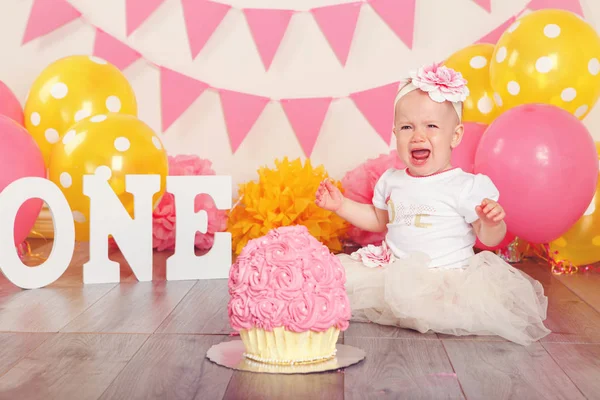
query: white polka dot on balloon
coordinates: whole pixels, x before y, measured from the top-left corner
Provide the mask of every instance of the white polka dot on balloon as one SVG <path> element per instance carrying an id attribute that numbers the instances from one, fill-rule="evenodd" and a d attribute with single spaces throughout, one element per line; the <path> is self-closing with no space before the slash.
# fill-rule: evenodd
<path id="1" fill-rule="evenodd" d="M 517 21 L 513 23 L 507 30 L 509 33 L 513 33 L 519 26 L 520 25 L 520 21 Z"/>
<path id="2" fill-rule="evenodd" d="M 95 56 L 90 56 L 89 59 L 93 62 L 97 64 L 103 65 L 107 64 L 107 61 L 99 57 Z"/>
<path id="3" fill-rule="evenodd" d="M 70 174 L 66 172 L 64 172 L 60 174 L 60 178 L 59 178 L 61 186 L 64 188 L 68 188 L 71 187 L 72 183 L 72 178 Z"/>
<path id="4" fill-rule="evenodd" d="M 90 116 L 91 115 L 91 111 L 87 109 L 82 109 L 78 111 L 75 114 L 74 118 L 75 122 L 78 122 Z"/>
<path id="5" fill-rule="evenodd" d="M 507 89 L 510 94 L 514 96 L 518 95 L 520 92 L 520 86 L 518 82 L 514 81 L 510 81 L 507 86 Z"/>
<path id="6" fill-rule="evenodd" d="M 502 46 L 504 47 L 499 48 L 496 54 L 496 61 L 499 63 L 503 62 L 506 59 L 507 55 L 507 51 L 506 47 Z"/>
<path id="7" fill-rule="evenodd" d="M 86 221 L 86 217 L 81 212 L 77 211 L 73 211 L 72 213 L 74 221 L 78 223 L 85 223 Z"/>
<path id="8" fill-rule="evenodd" d="M 478 101 L 477 106 L 478 110 L 483 114 L 488 114 L 492 111 L 493 107 L 493 103 L 491 99 L 489 97 L 485 96 Z"/>
<path id="9" fill-rule="evenodd" d="M 119 112 L 121 108 L 122 105 L 120 99 L 116 96 L 112 95 L 107 98 L 105 104 L 108 111 L 113 112 Z"/>
<path id="10" fill-rule="evenodd" d="M 95 171 L 95 175 L 102 179 L 106 181 L 110 179 L 112 175 L 112 170 L 107 166 L 104 165 L 97 167 Z"/>
<path id="11" fill-rule="evenodd" d="M 159 138 L 155 136 L 153 136 L 152 139 L 152 141 L 155 147 L 159 150 L 161 150 L 163 146 Z"/>
<path id="12" fill-rule="evenodd" d="M 470 59 L 470 66 L 475 69 L 479 69 L 484 68 L 487 64 L 488 61 L 486 57 L 482 56 L 476 56 Z"/>
<path id="13" fill-rule="evenodd" d="M 495 102 L 497 106 L 502 107 L 503 103 L 501 96 L 497 93 L 494 93 L 493 98 L 494 96 L 494 102 Z"/>
<path id="14" fill-rule="evenodd" d="M 553 64 L 552 60 L 550 57 L 544 56 L 539 58 L 536 62 L 535 66 L 537 71 L 541 73 L 547 73 L 552 70 Z"/>
<path id="15" fill-rule="evenodd" d="M 115 139 L 114 144 L 115 149 L 119 151 L 119 152 L 123 152 L 127 151 L 130 147 L 130 140 L 125 137 L 119 137 Z"/>
<path id="16" fill-rule="evenodd" d="M 600 73 L 600 62 L 597 58 L 593 58 L 589 61 L 588 66 L 588 70 L 591 74 L 595 76 L 599 74 L 597 73 Z"/>
<path id="17" fill-rule="evenodd" d="M 50 91 L 51 96 L 56 99 L 61 99 L 65 97 L 68 93 L 68 88 L 66 84 L 62 82 L 56 82 L 52 87 Z"/>
<path id="18" fill-rule="evenodd" d="M 559 36 L 561 32 L 561 28 L 558 25 L 554 24 L 549 24 L 544 27 L 544 35 L 549 38 L 555 38 Z"/>
<path id="19" fill-rule="evenodd" d="M 52 144 L 58 142 L 59 138 L 59 134 L 57 130 L 52 128 L 49 128 L 45 130 L 45 137 L 48 142 Z"/>
<path id="20" fill-rule="evenodd" d="M 574 115 L 579 118 L 583 116 L 588 110 L 589 107 L 587 105 L 583 105 L 579 107 L 578 107 L 575 112 Z"/>
<path id="21" fill-rule="evenodd" d="M 74 130 L 70 130 L 63 136 L 62 140 L 63 144 L 67 145 L 66 144 L 74 139 L 76 135 L 76 131 Z"/>
<path id="22" fill-rule="evenodd" d="M 39 113 L 37 112 L 33 112 L 30 116 L 30 122 L 31 122 L 33 126 L 39 126 L 39 125 L 41 122 L 41 117 Z"/>
<path id="23" fill-rule="evenodd" d="M 94 123 L 99 123 L 105 121 L 107 118 L 107 116 L 102 114 L 98 114 L 100 115 L 96 115 L 91 118 L 90 121 Z"/>
<path id="24" fill-rule="evenodd" d="M 565 88 L 561 93 L 561 99 L 566 102 L 569 102 L 575 99 L 577 94 L 576 90 L 573 88 Z"/>

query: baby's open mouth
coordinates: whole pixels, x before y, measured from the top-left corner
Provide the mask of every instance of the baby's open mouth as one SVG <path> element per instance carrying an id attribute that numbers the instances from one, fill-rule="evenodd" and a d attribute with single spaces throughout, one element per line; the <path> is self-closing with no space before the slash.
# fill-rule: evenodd
<path id="1" fill-rule="evenodd" d="M 424 162 L 429 158 L 431 151 L 427 149 L 417 149 L 411 151 L 411 155 L 414 161 L 419 162 L 417 163 L 422 163 Z"/>

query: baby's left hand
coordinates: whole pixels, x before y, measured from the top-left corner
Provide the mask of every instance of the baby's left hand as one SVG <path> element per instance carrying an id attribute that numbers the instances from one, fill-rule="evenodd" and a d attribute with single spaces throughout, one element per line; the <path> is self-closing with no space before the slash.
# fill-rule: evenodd
<path id="1" fill-rule="evenodd" d="M 501 205 L 495 201 L 485 198 L 480 205 L 476 207 L 476 211 L 479 218 L 482 223 L 489 226 L 493 226 L 497 225 L 501 223 L 505 217 L 505 212 Z"/>

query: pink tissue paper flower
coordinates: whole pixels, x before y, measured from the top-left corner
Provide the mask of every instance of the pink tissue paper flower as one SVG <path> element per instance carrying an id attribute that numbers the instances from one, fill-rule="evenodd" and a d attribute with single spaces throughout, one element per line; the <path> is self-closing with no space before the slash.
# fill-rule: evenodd
<path id="1" fill-rule="evenodd" d="M 174 249 L 175 243 L 175 235 L 176 217 L 174 197 L 171 193 L 166 192 L 153 212 L 153 247 L 159 251 Z M 208 217 L 208 225 L 207 232 L 203 234 L 198 232 L 195 239 L 195 244 L 198 249 L 205 250 L 210 249 L 214 242 L 214 233 L 222 231 L 226 228 L 226 211 L 217 209 L 211 197 L 205 194 L 201 194 L 196 197 L 195 202 L 195 211 L 206 210 Z M 215 175 L 215 171 L 211 167 L 212 165 L 210 161 L 191 155 L 179 155 L 174 157 L 169 156 L 169 175 L 173 176 L 196 175 Z"/>
<path id="2" fill-rule="evenodd" d="M 394 150 L 390 152 L 382 154 L 376 158 L 368 160 L 354 169 L 345 174 L 341 182 L 344 189 L 344 196 L 359 203 L 368 204 L 372 204 L 372 200 L 376 183 L 384 172 L 390 168 L 401 169 L 405 168 L 396 151 Z M 380 233 L 369 232 L 358 228 L 354 226 L 349 226 L 348 235 L 351 240 L 357 244 L 364 246 L 370 244 L 375 244 L 379 245 L 383 240 L 386 232 Z"/>
<path id="3" fill-rule="evenodd" d="M 432 100 L 439 102 L 449 101 L 452 102 L 464 102 L 469 95 L 469 91 L 466 85 L 467 81 L 463 77 L 461 73 L 442 65 L 441 63 L 434 63 L 434 64 L 422 67 L 417 70 L 410 73 L 411 81 L 414 86 L 428 93 Z"/>
<path id="4" fill-rule="evenodd" d="M 383 267 L 395 261 L 395 256 L 384 240 L 381 245 L 382 246 L 368 245 L 351 254 L 352 259 L 362 262 L 366 267 L 373 268 Z"/>

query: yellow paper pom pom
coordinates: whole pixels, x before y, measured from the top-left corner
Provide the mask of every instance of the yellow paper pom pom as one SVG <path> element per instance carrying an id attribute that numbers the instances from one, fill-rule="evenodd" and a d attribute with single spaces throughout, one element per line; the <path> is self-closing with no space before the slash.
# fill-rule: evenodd
<path id="1" fill-rule="evenodd" d="M 323 166 L 314 168 L 308 159 L 303 165 L 300 159 L 289 161 L 286 156 L 283 161 L 275 160 L 275 170 L 264 167 L 258 170 L 259 180 L 240 185 L 239 194 L 239 203 L 231 210 L 228 221 L 228 230 L 232 236 L 234 253 L 238 255 L 249 240 L 260 237 L 266 234 L 272 229 L 283 226 L 302 225 L 306 226 L 311 234 L 334 252 L 340 252 L 342 248 L 341 239 L 347 228 L 347 223 L 333 212 L 327 211 L 315 205 L 315 194 L 320 184 L 328 175 Z M 341 189 L 341 183 L 336 181 L 334 184 Z"/>

